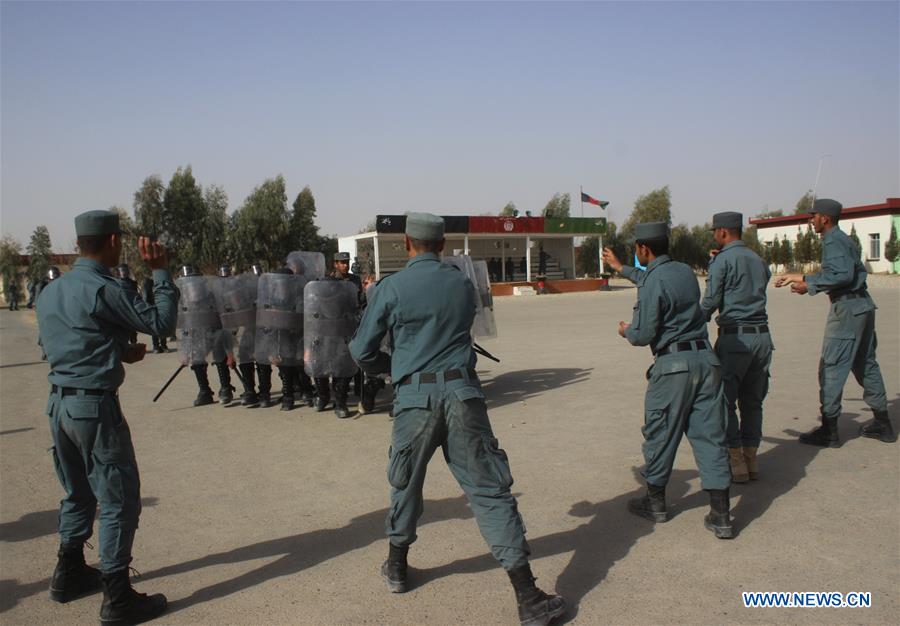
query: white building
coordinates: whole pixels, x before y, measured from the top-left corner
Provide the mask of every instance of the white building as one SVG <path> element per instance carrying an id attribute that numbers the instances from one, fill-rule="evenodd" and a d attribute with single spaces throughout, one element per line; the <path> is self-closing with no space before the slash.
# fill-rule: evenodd
<path id="1" fill-rule="evenodd" d="M 878 204 L 843 208 L 839 226 L 848 235 L 854 227 L 862 247 L 862 259 L 868 272 L 873 273 L 900 272 L 900 261 L 896 261 L 892 264 L 884 257 L 885 247 L 890 236 L 892 223 L 900 236 L 900 198 L 887 198 L 884 203 Z M 771 245 L 776 239 L 780 241 L 786 237 L 792 244 L 796 243 L 798 231 L 805 233 L 810 217 L 808 213 L 788 216 L 759 219 L 750 219 L 750 224 L 757 226 L 759 241 L 765 245 Z"/>

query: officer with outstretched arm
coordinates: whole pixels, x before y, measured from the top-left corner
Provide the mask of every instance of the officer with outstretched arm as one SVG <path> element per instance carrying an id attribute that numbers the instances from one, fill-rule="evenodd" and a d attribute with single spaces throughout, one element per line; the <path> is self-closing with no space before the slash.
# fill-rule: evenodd
<path id="1" fill-rule="evenodd" d="M 100 624 L 130 624 L 152 619 L 166 610 L 167 600 L 161 593 L 150 596 L 132 590 L 129 574 L 133 543 L 141 509 L 139 473 L 128 425 L 116 394 L 126 375 L 122 364 L 143 360 L 146 344 L 128 344 L 133 331 L 166 337 L 174 332 L 179 294 L 169 275 L 165 248 L 143 236 L 137 241 L 141 257 L 153 271 L 155 306 L 148 305 L 134 289 L 126 289 L 108 270 L 118 264 L 123 245 L 118 215 L 110 211 L 89 211 L 74 218 L 80 256 L 69 273 L 50 283 L 40 294 L 37 312 L 40 337 L 50 365 L 48 415 L 53 444 L 52 453 L 58 477 L 66 493 L 60 504 L 58 562 L 49 586 L 51 598 L 61 603 L 103 589 Z M 90 538 L 98 502 L 100 514 L 99 537 L 100 571 L 85 564 L 83 545 Z"/>

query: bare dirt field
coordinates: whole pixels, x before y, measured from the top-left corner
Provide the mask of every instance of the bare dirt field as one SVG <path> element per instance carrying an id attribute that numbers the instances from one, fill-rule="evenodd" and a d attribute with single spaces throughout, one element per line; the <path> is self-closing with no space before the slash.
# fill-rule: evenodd
<path id="1" fill-rule="evenodd" d="M 770 324 L 776 348 L 760 453 L 761 480 L 732 488 L 733 517 L 740 535 L 732 541 L 717 540 L 701 524 L 707 507 L 688 444 L 683 443 L 667 496 L 675 518 L 657 527 L 626 512 L 625 502 L 639 492 L 645 371 L 653 359 L 648 349 L 632 348 L 615 333 L 618 320 L 630 318 L 636 290 L 620 281 L 611 292 L 497 299 L 498 338 L 482 344 L 503 362 L 478 361 L 494 429 L 511 462 L 520 508 L 526 522 L 538 584 L 563 594 L 571 604 L 565 620 L 579 624 L 896 623 L 900 612 L 900 447 L 858 437 L 858 426 L 872 418 L 855 381 L 848 381 L 840 426 L 843 448 L 823 450 L 798 444 L 795 435 L 816 425 L 818 410 L 817 367 L 828 301 L 770 288 Z M 144 509 L 134 549 L 138 590 L 167 594 L 171 610 L 156 622 L 168 624 L 517 624 L 513 589 L 483 542 L 464 498 L 438 453 L 431 465 L 418 541 L 410 552 L 412 590 L 404 595 L 389 594 L 377 571 L 388 550 L 382 526 L 389 495 L 385 472 L 391 422 L 387 414 L 388 393 L 381 394 L 378 413 L 339 421 L 331 411 L 191 407 L 197 390 L 191 371 L 183 372 L 157 404 L 150 400 L 178 363 L 172 352 L 129 366 L 120 398 L 131 427 L 141 472 Z M 47 367 L 40 359 L 33 311 L 1 311 L 0 318 L 0 621 L 5 624 L 96 624 L 100 595 L 61 605 L 51 602 L 46 591 L 55 562 L 57 505 L 62 492 L 53 471 L 46 415 Z M 876 303 L 879 356 L 895 426 L 900 419 L 900 281 L 887 279 L 870 283 Z M 871 592 L 871 608 L 744 608 L 740 594 L 749 591 Z M 88 563 L 97 563 L 96 551 L 87 550 Z"/>

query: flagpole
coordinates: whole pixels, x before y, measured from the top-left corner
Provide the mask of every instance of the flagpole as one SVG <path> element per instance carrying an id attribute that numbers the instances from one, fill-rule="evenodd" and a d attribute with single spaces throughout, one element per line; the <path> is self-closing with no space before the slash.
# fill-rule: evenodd
<path id="1" fill-rule="evenodd" d="M 582 186 L 579 187 L 580 191 L 580 195 L 579 195 L 581 203 L 581 215 L 582 219 L 584 217 L 583 198 L 583 190 Z"/>

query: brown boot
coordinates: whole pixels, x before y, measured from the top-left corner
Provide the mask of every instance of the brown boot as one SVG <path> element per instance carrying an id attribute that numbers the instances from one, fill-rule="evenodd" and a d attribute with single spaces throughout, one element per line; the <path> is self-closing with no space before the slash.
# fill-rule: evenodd
<path id="1" fill-rule="evenodd" d="M 743 483 L 747 482 L 749 478 L 747 465 L 741 448 L 729 448 L 730 463 L 732 476 L 732 482 L 737 483 Z"/>
<path id="2" fill-rule="evenodd" d="M 748 473 L 750 480 L 758 480 L 759 476 L 758 469 L 757 453 L 758 449 L 757 447 L 744 447 L 742 450 Z"/>

